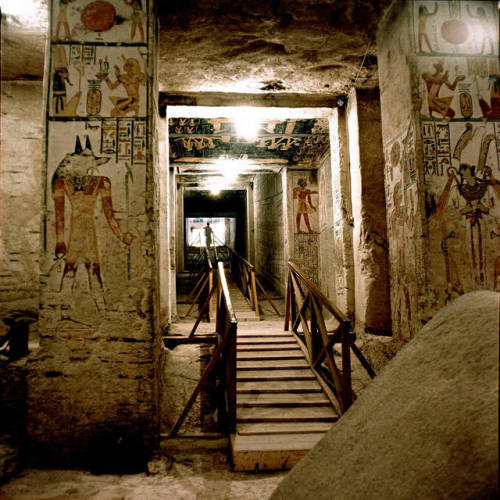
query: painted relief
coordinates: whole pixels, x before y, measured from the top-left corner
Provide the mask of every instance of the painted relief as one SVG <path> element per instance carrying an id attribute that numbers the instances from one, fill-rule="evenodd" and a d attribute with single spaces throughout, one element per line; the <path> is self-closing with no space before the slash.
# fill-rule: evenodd
<path id="1" fill-rule="evenodd" d="M 492 56 L 498 55 L 498 13 L 496 7 L 492 2 L 478 1 L 446 1 L 418 0 L 413 2 L 413 13 L 416 50 L 418 54 L 433 54 L 454 55 L 458 54 Z"/>
<path id="2" fill-rule="evenodd" d="M 493 3 L 478 1 L 414 1 L 414 12 L 417 61 L 420 90 L 422 101 L 421 113 L 423 117 L 443 121 L 454 121 L 473 120 L 484 121 L 500 119 L 500 71 L 498 57 L 498 10 Z"/>
<path id="3" fill-rule="evenodd" d="M 319 284 L 319 242 L 318 183 L 316 175 L 306 172 L 291 172 L 289 175 L 289 200 L 291 200 L 293 213 L 293 221 L 289 221 L 293 226 L 294 239 L 293 258 L 297 263 L 314 283 Z"/>
<path id="4" fill-rule="evenodd" d="M 418 213 L 418 190 L 416 166 L 416 137 L 415 128 L 410 119 L 401 134 L 385 144 L 384 148 L 386 161 L 386 175 L 385 179 L 387 212 L 387 234 L 389 242 L 389 255 L 391 286 L 390 290 L 391 296 L 393 330 L 395 335 L 402 340 L 411 338 L 420 328 L 418 297 L 423 281 L 423 276 L 418 268 L 421 261 L 421 250 L 419 239 L 416 235 L 421 234 Z M 435 144 L 425 148 L 426 153 L 432 152 L 435 156 Z M 379 246 L 387 248 L 387 243 L 379 238 Z"/>
<path id="5" fill-rule="evenodd" d="M 60 0 L 53 2 L 53 17 L 56 21 L 52 36 L 53 41 L 75 41 L 79 42 L 92 41 L 146 44 L 147 17 L 146 12 L 146 0 L 125 0 L 113 1 L 99 0 L 95 1 L 81 0 Z"/>
<path id="6" fill-rule="evenodd" d="M 221 157 L 273 160 L 285 164 L 310 166 L 328 149 L 329 142 L 327 121 L 318 119 L 294 120 L 272 120 L 261 122 L 256 139 L 247 140 L 238 136 L 234 120 L 225 118 L 210 119 L 180 118 L 171 118 L 169 122 L 170 160 L 174 163 L 199 158 L 217 159 Z"/>
<path id="7" fill-rule="evenodd" d="M 431 230 L 440 236 L 439 242 L 435 239 L 434 255 L 441 253 L 441 258 L 432 261 L 436 277 L 441 276 L 440 288 L 445 292 L 445 302 L 469 290 L 483 288 L 500 290 L 500 245 L 497 239 L 500 232 L 500 166 L 496 134 L 497 124 L 464 122 L 464 123 L 438 124 L 448 129 L 450 140 L 450 166 L 442 171 L 435 172 L 426 169 L 426 210 Z M 424 142 L 430 141 L 433 123 L 422 122 Z"/>
<path id="8" fill-rule="evenodd" d="M 55 280 L 51 280 L 54 291 L 59 295 L 60 319 L 82 324 L 93 324 L 103 314 L 121 307 L 131 300 L 128 293 L 133 286 L 134 279 L 131 275 L 131 268 L 137 258 L 139 232 L 137 225 L 139 208 L 133 200 L 145 192 L 145 173 L 143 168 L 134 168 L 127 162 L 117 161 L 116 156 L 103 153 L 101 122 L 51 123 L 48 137 L 52 144 L 48 159 L 48 171 L 46 237 L 47 252 L 52 253 L 62 269 L 62 274 Z M 121 283 L 120 289 L 111 290 L 105 284 L 112 279 Z M 69 151 L 67 138 L 72 137 L 72 146 Z"/>
<path id="9" fill-rule="evenodd" d="M 489 63 L 485 57 L 478 61 L 473 58 L 422 58 L 418 60 L 422 101 L 421 113 L 423 117 L 439 120 L 450 121 L 476 120 L 481 121 L 500 120 L 500 73 L 497 57 Z"/>
<path id="10" fill-rule="evenodd" d="M 295 216 L 296 224 L 295 233 L 302 233 L 306 232 L 311 233 L 313 232 L 309 219 L 309 214 L 316 214 L 317 209 L 317 205 L 313 205 L 312 195 L 319 193 L 317 191 L 309 189 L 305 178 L 298 178 L 296 187 L 293 190 L 293 199 L 297 201 L 295 205 L 296 218 Z M 307 231 L 303 231 L 301 223 L 303 219 Z M 314 217 L 314 221 L 316 222 L 317 217 Z"/>
<path id="11" fill-rule="evenodd" d="M 143 48 L 131 47 L 107 47 L 91 45 L 65 45 L 53 45 L 51 99 L 50 116 L 57 117 L 145 117 L 147 112 L 146 85 L 147 80 L 146 55 Z"/>

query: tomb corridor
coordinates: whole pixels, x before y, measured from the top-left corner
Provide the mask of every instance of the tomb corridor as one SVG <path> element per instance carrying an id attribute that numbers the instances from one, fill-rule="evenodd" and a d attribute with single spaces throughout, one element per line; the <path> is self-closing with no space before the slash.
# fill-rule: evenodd
<path id="1" fill-rule="evenodd" d="M 327 479 L 336 477 L 335 498 L 376 498 L 383 489 L 389 498 L 487 497 L 498 490 L 498 458 L 489 445 L 499 438 L 490 417 L 498 414 L 497 358 L 500 279 L 500 111 L 499 2 L 490 0 L 325 0 L 161 2 L 156 0 L 1 0 L 0 189 L 0 498 L 93 498 L 106 493 L 171 498 L 334 498 Z M 489 439 L 464 431 L 472 451 L 468 459 L 456 439 L 459 419 L 454 408 L 468 408 Z M 431 456 L 425 464 L 391 454 L 379 440 L 396 448 L 407 439 L 401 421 Z M 76 469 L 92 473 L 66 477 L 80 484 L 66 491 L 50 471 Z M 134 477 L 128 485 L 93 481 L 99 475 Z M 386 450 L 379 464 L 365 465 L 368 458 L 379 448 Z M 471 353 L 459 355 L 450 330 Z M 465 328 L 480 338 L 476 346 L 463 339 Z M 447 428 L 441 429 L 424 419 L 434 414 Z M 374 474 L 372 492 L 358 485 Z M 413 392 L 417 373 L 422 381 L 421 392 Z M 484 392 L 463 394 L 474 383 Z M 160 483 L 173 493 L 158 493 Z"/>

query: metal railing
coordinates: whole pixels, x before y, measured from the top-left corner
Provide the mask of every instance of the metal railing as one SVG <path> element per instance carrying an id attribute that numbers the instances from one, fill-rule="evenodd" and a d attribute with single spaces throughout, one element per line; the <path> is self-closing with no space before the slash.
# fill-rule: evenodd
<path id="1" fill-rule="evenodd" d="M 353 395 L 351 375 L 351 359 L 350 354 L 352 350 L 370 376 L 374 377 L 375 373 L 354 342 L 354 336 L 351 332 L 351 324 L 347 316 L 322 293 L 293 261 L 289 261 L 284 331 L 292 330 L 297 336 L 309 363 L 314 372 L 331 388 L 336 400 L 336 408 L 341 416 L 353 402 Z M 338 322 L 337 328 L 331 332 L 327 330 L 323 313 L 323 309 L 327 310 Z M 341 371 L 335 362 L 333 347 L 335 343 L 341 343 L 342 367 Z M 297 332 L 301 325 L 302 333 Z"/>

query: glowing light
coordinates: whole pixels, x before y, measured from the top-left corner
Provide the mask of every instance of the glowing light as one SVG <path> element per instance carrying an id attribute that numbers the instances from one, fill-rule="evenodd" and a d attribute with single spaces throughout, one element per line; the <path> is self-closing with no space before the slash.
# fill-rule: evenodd
<path id="1" fill-rule="evenodd" d="M 2 0 L 2 12 L 5 14 L 10 14 L 17 17 L 24 18 L 31 17 L 37 11 L 39 7 L 38 2 L 35 2 L 35 0 Z"/>
<path id="2" fill-rule="evenodd" d="M 256 139 L 258 132 L 262 119 L 259 112 L 256 112 L 256 108 L 242 108 L 239 114 L 235 116 L 234 121 L 235 119 L 236 132 L 238 136 L 248 141 L 252 141 Z"/>
<path id="3" fill-rule="evenodd" d="M 218 160 L 215 166 L 216 166 L 217 171 L 221 173 L 226 183 L 234 182 L 237 178 L 240 173 L 246 168 L 248 168 L 247 162 L 235 159 L 229 159 L 223 157 Z"/>

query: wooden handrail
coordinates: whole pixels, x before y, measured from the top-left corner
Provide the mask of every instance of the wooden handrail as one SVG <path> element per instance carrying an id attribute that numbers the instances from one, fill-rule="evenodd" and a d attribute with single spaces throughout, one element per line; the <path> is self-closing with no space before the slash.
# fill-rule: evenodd
<path id="1" fill-rule="evenodd" d="M 184 317 L 188 317 L 194 307 L 195 303 L 199 303 L 199 310 L 201 311 L 207 297 L 213 295 L 214 280 L 213 279 L 214 270 L 209 251 L 207 247 L 205 247 L 202 254 L 203 256 L 203 260 L 200 271 L 199 271 L 194 280 L 196 282 L 186 300 L 192 304 Z M 212 304 L 210 300 L 208 302 L 208 308 L 206 311 L 208 321 L 211 321 L 212 311 Z"/>
<path id="2" fill-rule="evenodd" d="M 323 294 L 319 288 L 308 278 L 295 262 L 289 260 L 289 268 L 287 284 L 286 307 L 284 330 L 289 330 L 291 325 L 292 332 L 296 335 L 310 365 L 318 377 L 331 387 L 336 401 L 332 401 L 341 415 L 346 412 L 353 401 L 354 394 L 352 390 L 350 353 L 351 349 L 372 378 L 376 375 L 367 361 L 354 343 L 354 337 L 351 331 L 351 324 L 347 316 Z M 332 333 L 327 330 L 323 314 L 322 308 L 327 309 L 339 322 L 338 326 Z M 342 357 L 342 370 L 340 370 L 335 361 L 333 347 L 335 343 L 341 343 Z M 302 328 L 302 338 L 298 332 L 299 324 Z"/>
<path id="3" fill-rule="evenodd" d="M 255 311 L 256 315 L 260 318 L 260 310 L 259 299 L 257 289 L 259 288 L 278 316 L 282 315 L 279 311 L 266 291 L 257 276 L 255 266 L 248 261 L 231 248 L 225 245 L 225 246 L 233 257 L 238 260 L 238 268 L 236 273 L 234 263 L 231 268 L 233 275 L 237 275 L 241 280 L 238 284 L 244 296 L 246 296 L 250 303 L 251 308 Z"/>
<path id="4" fill-rule="evenodd" d="M 169 435 L 170 439 L 176 435 L 205 383 L 216 367 L 220 367 L 216 372 L 220 378 L 218 404 L 219 402 L 219 422 L 230 432 L 235 432 L 236 426 L 236 356 L 237 322 L 232 306 L 223 265 L 220 261 L 217 267 L 217 283 L 210 292 L 208 299 L 209 301 L 212 293 L 217 289 L 217 311 L 216 322 L 217 346 L 197 385 L 172 429 Z M 189 337 L 194 335 L 194 328 Z M 203 307 L 208 307 L 207 302 Z"/>
<path id="5" fill-rule="evenodd" d="M 289 263 L 289 268 L 301 279 L 304 284 L 316 297 L 323 306 L 331 313 L 332 313 L 337 320 L 345 323 L 349 321 L 348 317 L 335 305 L 324 295 L 321 291 L 303 272 L 294 261 L 290 260 Z"/>

